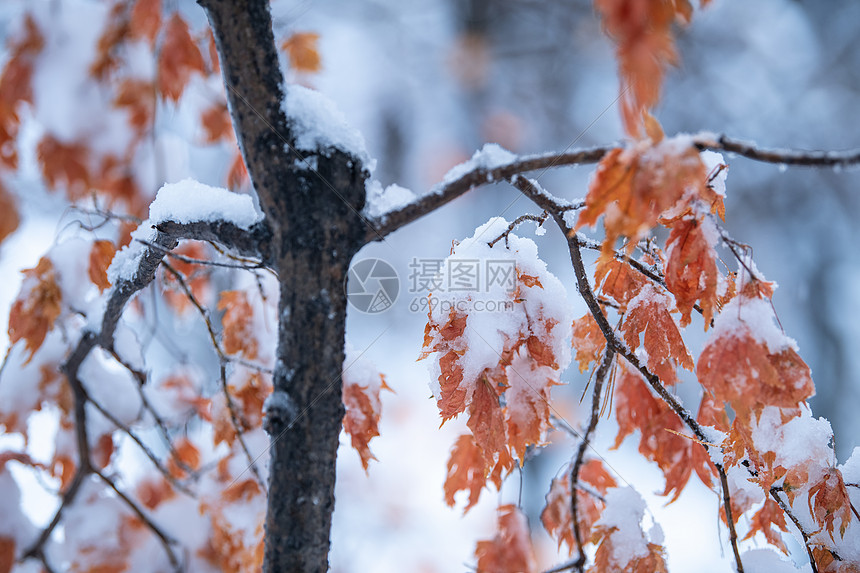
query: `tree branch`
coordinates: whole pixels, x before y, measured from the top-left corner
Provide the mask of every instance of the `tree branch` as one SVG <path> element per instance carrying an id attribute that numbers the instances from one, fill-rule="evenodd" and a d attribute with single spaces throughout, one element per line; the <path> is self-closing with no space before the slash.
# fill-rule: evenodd
<path id="1" fill-rule="evenodd" d="M 598 423 L 600 414 L 600 401 L 603 387 L 605 380 L 615 356 L 615 350 L 607 346 L 603 360 L 596 373 L 592 397 L 591 414 L 589 424 L 582 438 L 570 473 L 571 493 L 571 515 L 573 531 L 579 555 L 577 568 L 581 571 L 585 561 L 584 545 L 578 519 L 578 505 L 576 491 L 579 480 L 579 473 L 584 460 L 585 452 L 589 444 L 590 438 Z"/>
<path id="2" fill-rule="evenodd" d="M 616 146 L 601 146 L 587 149 L 527 156 L 515 160 L 509 163 L 492 168 L 476 167 L 455 180 L 437 185 L 430 192 L 408 205 L 370 221 L 372 229 L 367 232 L 365 238 L 368 242 L 379 240 L 396 230 L 426 215 L 476 187 L 508 179 L 516 175 L 526 172 L 568 165 L 589 164 L 598 162 L 603 156 Z"/>
<path id="3" fill-rule="evenodd" d="M 771 149 L 757 147 L 754 143 L 732 138 L 725 135 L 713 135 L 695 137 L 695 145 L 700 150 L 724 151 L 737 154 L 756 161 L 784 165 L 791 165 L 811 167 L 845 167 L 860 164 L 860 149 L 854 149 L 842 151 L 813 151 L 775 148 Z"/>
<path id="4" fill-rule="evenodd" d="M 596 297 L 590 285 L 581 253 L 581 247 L 577 233 L 567 225 L 560 209 L 563 203 L 527 179 L 521 176 L 514 176 L 509 181 L 539 207 L 550 212 L 562 232 L 566 236 L 577 282 L 577 288 L 597 323 L 607 342 L 607 346 L 623 357 L 633 367 L 639 371 L 652 388 L 702 442 L 708 442 L 708 438 L 700 425 L 688 410 L 673 396 L 669 393 L 656 375 L 650 372 L 628 348 L 609 323 L 601 311 Z M 731 507 L 725 470 L 722 464 L 715 464 L 723 486 L 723 499 L 731 541 L 738 573 L 745 573 L 737 545 L 737 536 L 732 518 Z"/>
<path id="5" fill-rule="evenodd" d="M 155 278 L 157 269 L 165 254 L 177 246 L 180 239 L 192 239 L 215 240 L 223 236 L 228 247 L 247 252 L 236 247 L 248 239 L 248 233 L 232 225 L 203 222 L 180 224 L 168 223 L 160 224 L 151 245 L 140 245 L 142 251 L 138 256 L 135 272 L 123 274 L 108 292 L 101 327 L 98 332 L 85 331 L 61 368 L 72 390 L 74 401 L 74 412 L 78 465 L 69 488 L 64 492 L 59 506 L 50 522 L 42 530 L 33 544 L 22 552 L 22 559 L 31 558 L 44 559 L 44 546 L 61 520 L 63 512 L 75 499 L 85 478 L 96 471 L 91 464 L 87 425 L 86 404 L 91 401 L 78 375 L 81 366 L 94 348 L 100 346 L 109 352 L 114 353 L 113 336 L 126 305 L 135 294 L 150 284 Z"/>

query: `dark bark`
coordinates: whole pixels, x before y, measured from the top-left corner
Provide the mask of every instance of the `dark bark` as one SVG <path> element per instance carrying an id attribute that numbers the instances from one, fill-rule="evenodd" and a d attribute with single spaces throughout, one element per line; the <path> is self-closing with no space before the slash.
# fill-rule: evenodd
<path id="1" fill-rule="evenodd" d="M 343 283 L 352 257 L 364 243 L 367 230 L 359 214 L 364 205 L 366 173 L 358 159 L 335 149 L 319 149 L 312 153 L 297 152 L 290 126 L 281 105 L 284 95 L 283 80 L 277 61 L 267 0 L 200 0 L 207 11 L 217 45 L 235 129 L 255 189 L 271 233 L 271 248 L 267 251 L 280 280 L 279 327 L 273 394 L 268 403 L 265 427 L 271 437 L 271 447 L 264 571 L 322 572 L 328 569 L 329 536 L 334 500 L 336 457 L 344 409 L 341 394 L 341 377 L 344 355 L 346 301 Z"/>

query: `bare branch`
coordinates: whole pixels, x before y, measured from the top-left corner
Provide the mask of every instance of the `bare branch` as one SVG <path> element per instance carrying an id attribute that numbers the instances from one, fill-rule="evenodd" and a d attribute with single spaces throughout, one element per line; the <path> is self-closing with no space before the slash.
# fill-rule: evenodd
<path id="1" fill-rule="evenodd" d="M 368 232 L 365 237 L 368 242 L 381 239 L 392 232 L 416 220 L 446 204 L 476 187 L 508 179 L 516 175 L 526 172 L 568 165 L 589 164 L 596 163 L 607 153 L 616 146 L 604 146 L 574 151 L 526 156 L 491 169 L 478 167 L 466 173 L 454 181 L 442 183 L 414 202 L 397 210 L 370 221 L 373 230 Z"/>
<path id="2" fill-rule="evenodd" d="M 589 423 L 579 445 L 570 474 L 571 494 L 571 515 L 573 531 L 579 555 L 579 564 L 574 567 L 582 571 L 585 561 L 584 544 L 578 518 L 578 501 L 575 489 L 579 483 L 579 473 L 584 460 L 585 452 L 589 445 L 590 438 L 597 426 L 600 414 L 600 401 L 605 380 L 615 356 L 615 349 L 607 347 L 603 360 L 596 373 L 592 396 L 591 415 Z"/>
<path id="3" fill-rule="evenodd" d="M 72 391 L 74 402 L 74 414 L 78 465 L 69 488 L 64 492 L 59 506 L 50 522 L 42 530 L 33 544 L 22 552 L 22 559 L 33 558 L 44 559 L 44 546 L 61 520 L 63 512 L 75 499 L 85 478 L 96 471 L 91 462 L 87 426 L 86 404 L 91 401 L 78 375 L 81 366 L 94 348 L 98 345 L 114 355 L 113 336 L 126 305 L 133 296 L 153 281 L 158 267 L 167 252 L 177 246 L 180 239 L 223 240 L 226 247 L 263 258 L 259 248 L 245 248 L 254 243 L 254 236 L 268 237 L 268 228 L 260 223 L 250 232 L 222 222 L 199 222 L 188 224 L 165 223 L 159 226 L 152 246 L 144 246 L 137 260 L 137 267 L 134 273 L 120 277 L 108 292 L 101 328 L 98 332 L 85 331 L 61 368 Z"/>
<path id="4" fill-rule="evenodd" d="M 800 533 L 804 543 L 805 548 L 807 552 L 812 573 L 818 573 L 816 562 L 809 543 L 809 539 L 810 535 L 806 532 L 799 520 L 793 513 L 787 503 L 779 496 L 780 488 L 775 487 L 771 487 L 769 491 L 770 495 L 794 524 Z"/>
<path id="5" fill-rule="evenodd" d="M 93 470 L 95 474 L 111 488 L 119 498 L 123 500 L 132 511 L 153 533 L 160 541 L 175 572 L 180 573 L 183 569 L 182 565 L 175 552 L 173 547 L 177 542 L 166 534 L 159 526 L 155 524 L 149 516 L 139 507 L 137 503 L 116 486 L 114 482 L 101 472 L 97 470 Z"/>
<path id="6" fill-rule="evenodd" d="M 737 154 L 752 160 L 768 163 L 812 167 L 845 167 L 860 164 L 860 149 L 854 149 L 842 151 L 814 151 L 787 149 L 769 149 L 757 147 L 754 143 L 732 138 L 725 135 L 714 135 L 696 138 L 695 144 L 698 149 L 702 150 L 723 151 Z"/>

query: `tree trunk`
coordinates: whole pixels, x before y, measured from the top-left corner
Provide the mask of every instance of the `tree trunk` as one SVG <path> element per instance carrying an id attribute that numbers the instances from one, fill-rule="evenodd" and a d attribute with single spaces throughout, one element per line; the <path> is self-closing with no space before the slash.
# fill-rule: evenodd
<path id="1" fill-rule="evenodd" d="M 282 108 L 284 94 L 283 77 L 279 68 L 267 0 L 199 0 L 206 10 L 216 41 L 236 136 L 273 240 L 269 263 L 278 273 L 280 284 L 279 323 L 273 394 L 268 401 L 265 426 L 271 437 L 264 568 L 266 572 L 322 572 L 328 569 L 329 538 L 334 499 L 337 448 L 343 415 L 341 374 L 343 369 L 346 304 L 344 282 L 352 257 L 365 242 L 368 230 L 358 214 L 364 206 L 366 172 L 358 159 L 334 149 L 297 152 L 294 135 Z"/>
<path id="2" fill-rule="evenodd" d="M 266 535 L 265 571 L 325 572 L 328 567 L 329 536 L 334 500 L 336 456 L 343 415 L 341 374 L 343 365 L 346 304 L 344 281 L 352 257 L 361 245 L 360 239 L 364 231 L 361 223 L 333 191 L 312 174 L 305 191 L 298 195 L 307 201 L 279 234 L 281 250 L 276 266 L 280 276 L 279 335 L 273 393 L 267 412 L 267 428 L 272 438 L 269 496 Z M 359 208 L 364 194 L 362 173 L 349 170 L 345 155 L 337 154 L 327 162 L 331 168 L 327 178 L 344 198 L 352 196 L 357 200 L 352 204 Z M 336 171 L 341 171 L 340 177 L 330 177 Z"/>

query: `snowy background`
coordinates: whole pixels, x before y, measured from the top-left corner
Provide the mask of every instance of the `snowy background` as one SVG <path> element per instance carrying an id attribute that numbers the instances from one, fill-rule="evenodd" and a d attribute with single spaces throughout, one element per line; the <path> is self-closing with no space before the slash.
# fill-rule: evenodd
<path id="1" fill-rule="evenodd" d="M 488 141 L 519 154 L 611 143 L 623 136 L 616 105 L 618 89 L 612 47 L 601 31 L 590 2 L 547 0 L 319 0 L 272 2 L 277 38 L 301 31 L 319 32 L 323 71 L 310 76 L 287 75 L 325 93 L 364 136 L 369 153 L 379 161 L 374 177 L 384 186 L 395 183 L 421 194 Z M 392 309 L 374 316 L 350 312 L 348 341 L 376 364 L 395 393 L 383 393 L 381 436 L 370 443 L 377 460 L 366 475 L 346 439 L 340 459 L 332 554 L 333 571 L 465 571 L 474 565 L 474 541 L 492 536 L 497 503 L 523 501 L 544 568 L 562 560 L 538 521 L 550 480 L 569 460 L 575 444 L 560 431 L 549 435 L 554 443 L 507 479 L 500 493 L 485 490 L 480 504 L 462 517 L 463 503 L 452 509 L 444 506 L 442 488 L 448 451 L 465 422 L 457 419 L 440 428 L 426 362 L 417 362 L 427 315 L 410 311 L 409 264 L 413 259 L 441 259 L 449 254 L 453 240 L 462 240 L 493 216 L 514 217 L 539 211 L 510 186 L 499 184 L 477 190 L 359 253 L 355 260 L 374 257 L 388 261 L 401 276 L 400 296 Z M 681 65 L 670 72 L 657 115 L 668 134 L 709 130 L 756 141 L 760 145 L 835 149 L 860 146 L 860 2 L 832 4 L 812 1 L 764 0 L 755 3 L 714 0 L 679 37 Z M 860 403 L 860 325 L 860 259 L 856 254 L 860 197 L 860 173 L 783 169 L 728 156 L 727 228 L 734 238 L 752 245 L 759 270 L 780 285 L 774 300 L 780 321 L 812 368 L 818 395 L 812 402 L 814 413 L 832 420 L 840 462 L 860 443 L 855 406 Z M 732 556 L 720 554 L 727 533 L 718 527 L 718 498 L 694 480 L 672 506 L 653 493 L 664 489 L 659 470 L 636 455 L 634 438 L 613 452 L 614 420 L 603 420 L 591 453 L 604 458 L 623 484 L 630 483 L 647 499 L 650 517 L 664 528 L 671 571 L 730 571 Z M 2 245 L 0 300 L 11 301 L 21 284 L 17 269 L 31 267 L 56 237 L 68 233 L 65 202 L 45 192 L 25 169 L 21 183 L 29 190 L 21 229 Z M 207 184 L 222 185 L 226 166 L 219 156 L 192 147 L 194 128 L 187 108 L 162 109 L 158 146 L 166 160 L 152 188 L 191 176 Z M 576 293 L 563 239 L 552 225 L 540 237 L 528 221 L 517 232 L 534 240 L 550 270 L 565 284 L 576 317 L 586 312 Z M 557 196 L 572 200 L 584 196 L 591 168 L 579 167 L 540 173 L 539 182 Z M 569 368 L 553 396 L 576 405 L 587 377 Z M 55 17 L 81 18 L 104 13 L 90 2 L 54 1 L 66 9 Z M 26 487 L 24 500 L 40 520 L 50 516 L 37 487 Z M 55 89 L 56 125 L 70 121 L 77 111 L 64 105 L 64 92 Z M 204 24 L 204 13 L 192 2 L 174 2 L 199 30 Z M 6 28 L 26 3 L 8 3 L 0 11 Z M 573 406 L 561 412 L 574 428 L 583 422 L 583 410 Z M 693 385 L 678 391 L 688 405 L 699 401 Z M 793 556 L 801 563 L 806 555 L 795 543 Z M 696 356 L 704 337 L 695 338 L 691 350 Z M 54 80 L 70 71 L 53 70 Z"/>

